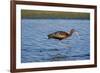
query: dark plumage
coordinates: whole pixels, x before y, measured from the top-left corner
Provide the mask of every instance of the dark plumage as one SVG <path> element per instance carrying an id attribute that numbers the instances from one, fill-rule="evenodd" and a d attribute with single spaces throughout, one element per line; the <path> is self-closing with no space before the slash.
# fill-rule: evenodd
<path id="1" fill-rule="evenodd" d="M 74 33 L 72 32 L 76 32 L 74 31 L 76 30 L 72 29 L 68 32 L 63 31 L 59 31 L 49 34 L 48 36 L 49 40 L 50 38 L 55 39 L 61 40 L 69 37 Z"/>

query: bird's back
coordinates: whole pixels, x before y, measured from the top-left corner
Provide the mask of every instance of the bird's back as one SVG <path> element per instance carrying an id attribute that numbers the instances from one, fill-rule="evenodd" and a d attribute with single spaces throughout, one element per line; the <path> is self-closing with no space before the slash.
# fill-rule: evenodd
<path id="1" fill-rule="evenodd" d="M 58 31 L 56 32 L 55 32 L 49 35 L 48 37 L 57 39 L 61 40 L 67 37 L 68 37 L 69 34 L 66 32 L 62 31 Z"/>

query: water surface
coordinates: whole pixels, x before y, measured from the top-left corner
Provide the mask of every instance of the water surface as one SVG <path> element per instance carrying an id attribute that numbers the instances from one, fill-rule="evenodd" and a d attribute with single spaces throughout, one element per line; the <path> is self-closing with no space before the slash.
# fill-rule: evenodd
<path id="1" fill-rule="evenodd" d="M 35 62 L 43 62 L 60 61 L 68 61 L 81 60 L 85 60 L 90 59 L 90 24 L 89 20 L 80 20 L 76 19 L 78 20 L 72 19 L 22 19 L 21 24 L 21 37 L 22 41 L 21 46 L 21 61 L 22 63 Z M 62 40 L 62 41 L 57 40 L 53 39 L 48 39 L 48 37 L 47 35 L 54 32 L 59 31 L 66 31 L 66 32 L 72 29 L 73 29 L 74 29 L 79 32 L 79 36 L 74 33 L 70 38 Z"/>

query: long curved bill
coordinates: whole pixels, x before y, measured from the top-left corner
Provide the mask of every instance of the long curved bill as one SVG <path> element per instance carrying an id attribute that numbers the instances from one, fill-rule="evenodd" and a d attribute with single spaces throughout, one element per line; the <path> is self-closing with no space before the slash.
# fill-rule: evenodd
<path id="1" fill-rule="evenodd" d="M 78 37 L 79 37 L 79 32 L 75 31 L 77 32 L 75 32 Z"/>

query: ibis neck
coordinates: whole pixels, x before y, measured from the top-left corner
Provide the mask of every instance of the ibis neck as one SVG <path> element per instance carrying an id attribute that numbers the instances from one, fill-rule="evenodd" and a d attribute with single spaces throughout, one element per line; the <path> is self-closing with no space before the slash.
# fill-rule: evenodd
<path id="1" fill-rule="evenodd" d="M 73 33 L 73 31 L 70 31 L 69 35 L 70 37 Z"/>

